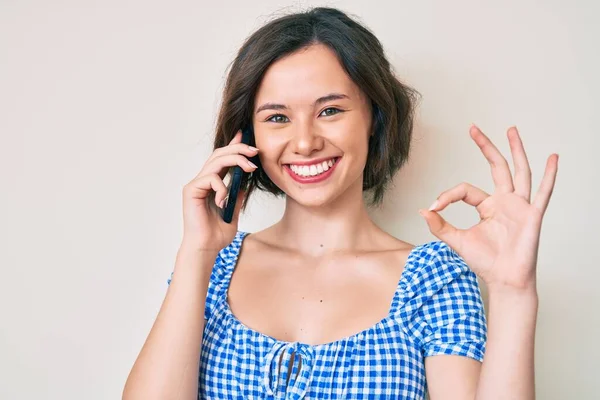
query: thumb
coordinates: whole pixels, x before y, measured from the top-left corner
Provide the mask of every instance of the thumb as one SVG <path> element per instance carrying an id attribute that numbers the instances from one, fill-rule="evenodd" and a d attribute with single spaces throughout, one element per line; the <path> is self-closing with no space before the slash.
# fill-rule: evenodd
<path id="1" fill-rule="evenodd" d="M 459 243 L 459 230 L 443 218 L 436 212 L 422 209 L 418 211 L 423 217 L 428 225 L 431 233 L 439 239 L 443 241 L 456 250 Z"/>

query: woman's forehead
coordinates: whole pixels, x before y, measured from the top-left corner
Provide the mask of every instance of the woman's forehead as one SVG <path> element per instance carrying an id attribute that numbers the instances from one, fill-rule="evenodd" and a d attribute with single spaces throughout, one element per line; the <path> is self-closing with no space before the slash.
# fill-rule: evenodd
<path id="1" fill-rule="evenodd" d="M 323 45 L 315 45 L 294 53 L 272 64 L 267 70 L 257 92 L 256 103 L 269 102 L 283 102 L 301 104 L 312 103 L 318 98 L 329 93 L 342 93 L 355 101 L 360 95 L 358 88 L 347 74 L 333 51 Z"/>

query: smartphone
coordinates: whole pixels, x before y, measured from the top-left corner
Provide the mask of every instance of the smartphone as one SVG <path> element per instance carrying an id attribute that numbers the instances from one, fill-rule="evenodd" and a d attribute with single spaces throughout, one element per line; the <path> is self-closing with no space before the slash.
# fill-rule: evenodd
<path id="1" fill-rule="evenodd" d="M 249 174 L 240 167 L 236 165 L 230 169 L 231 178 L 227 197 L 221 215 L 223 220 L 227 223 L 231 223 L 233 216 L 240 188 L 245 187 Z M 251 124 L 242 129 L 242 143 L 249 145 L 254 145 L 253 130 Z M 256 156 L 249 159 L 256 164 Z"/>

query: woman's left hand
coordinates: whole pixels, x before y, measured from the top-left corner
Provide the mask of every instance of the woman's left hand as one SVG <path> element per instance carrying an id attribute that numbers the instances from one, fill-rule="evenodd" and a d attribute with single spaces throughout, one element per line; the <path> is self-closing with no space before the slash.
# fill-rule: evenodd
<path id="1" fill-rule="evenodd" d="M 530 201 L 531 193 L 531 173 L 529 163 L 523 145 L 516 127 L 511 127 L 507 132 L 515 169 L 514 180 L 506 160 L 486 135 L 474 125 L 470 129 L 470 134 L 490 164 L 496 191 L 491 195 L 467 183 L 463 183 L 441 194 L 429 210 L 420 210 L 421 215 L 425 218 L 432 233 L 455 250 L 476 274 L 482 278 L 489 288 L 515 289 L 519 290 L 535 289 L 536 279 L 536 266 L 542 220 L 553 190 L 558 166 L 558 154 L 553 154 L 548 158 L 543 179 L 533 202 Z M 480 223 L 466 230 L 456 228 L 444 220 L 438 213 L 450 204 L 459 201 L 475 206 L 480 216 Z"/>

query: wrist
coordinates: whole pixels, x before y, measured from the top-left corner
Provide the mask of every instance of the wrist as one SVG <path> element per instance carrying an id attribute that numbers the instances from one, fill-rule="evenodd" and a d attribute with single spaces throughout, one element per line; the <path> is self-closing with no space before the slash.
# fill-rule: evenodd
<path id="1" fill-rule="evenodd" d="M 499 298 L 531 299 L 536 299 L 537 301 L 538 295 L 537 290 L 537 286 L 535 282 L 532 282 L 527 284 L 518 286 L 509 285 L 505 284 L 495 283 L 486 284 L 488 293 L 490 297 Z"/>
<path id="2" fill-rule="evenodd" d="M 206 275 L 206 274 L 210 275 L 219 251 L 215 250 L 201 248 L 194 244 L 186 243 L 182 242 L 177 253 L 174 271 L 182 271 L 186 274 L 190 273 L 195 274 Z"/>
<path id="3" fill-rule="evenodd" d="M 535 286 L 525 288 L 493 285 L 488 287 L 488 301 L 490 310 L 495 310 L 495 313 L 510 315 L 514 317 L 520 316 L 526 319 L 533 318 L 537 315 L 539 300 L 537 290 Z"/>
<path id="4" fill-rule="evenodd" d="M 204 244 L 200 241 L 190 238 L 184 237 L 180 243 L 179 252 L 193 252 L 199 254 L 205 254 L 217 256 L 217 255 L 221 249 L 217 249 L 217 247 Z"/>

